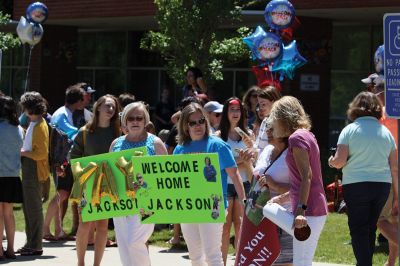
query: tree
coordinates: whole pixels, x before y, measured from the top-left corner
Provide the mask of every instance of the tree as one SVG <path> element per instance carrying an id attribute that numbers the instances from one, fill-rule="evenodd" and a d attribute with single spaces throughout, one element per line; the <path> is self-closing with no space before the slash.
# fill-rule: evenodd
<path id="1" fill-rule="evenodd" d="M 16 47 L 16 46 L 20 45 L 20 40 L 11 33 L 7 33 L 0 31 L 0 50 L 4 51 L 10 48 Z M 2 14 L 4 13 L 1 11 L 0 12 L 0 27 L 3 25 L 5 25 L 10 22 L 10 15 L 6 14 Z"/>
<path id="2" fill-rule="evenodd" d="M 244 27 L 239 29 L 235 32 L 225 29 L 234 27 L 234 23 L 239 21 L 241 9 L 240 0 L 154 0 L 157 7 L 157 13 L 156 17 L 159 27 L 159 31 L 150 31 L 145 35 L 141 41 L 141 48 L 155 52 L 159 52 L 166 62 L 167 71 L 170 76 L 177 84 L 181 84 L 184 79 L 184 71 L 190 66 L 196 66 L 202 70 L 206 79 L 210 85 L 213 81 L 222 79 L 221 67 L 249 58 L 249 52 L 242 40 L 243 37 L 249 34 L 249 29 Z"/>

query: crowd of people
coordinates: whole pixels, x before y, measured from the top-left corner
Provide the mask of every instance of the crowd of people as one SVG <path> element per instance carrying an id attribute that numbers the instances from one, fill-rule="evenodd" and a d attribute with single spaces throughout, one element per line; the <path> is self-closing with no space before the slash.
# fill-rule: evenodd
<path id="1" fill-rule="evenodd" d="M 293 214 L 293 227 L 298 228 L 311 227 L 311 235 L 306 241 L 300 241 L 283 231 L 279 231 L 281 252 L 274 265 L 311 265 L 328 212 L 321 169 L 320 151 L 317 140 L 311 131 L 311 121 L 299 100 L 291 96 L 282 96 L 279 90 L 273 86 L 263 87 L 251 86 L 242 99 L 231 97 L 222 103 L 208 100 L 206 85 L 199 69 L 190 67 L 187 72 L 187 84 L 182 90 L 183 98 L 177 110 L 171 109 L 168 90 L 163 90 L 160 102 L 152 117 L 148 105 L 127 92 L 118 97 L 108 94 L 99 97 L 94 103 L 92 111 L 86 109 L 92 101 L 93 90 L 87 83 L 78 83 L 66 89 L 65 104 L 50 115 L 47 102 L 40 93 L 32 91 L 22 94 L 19 105 L 21 113 L 15 100 L 5 94 L 0 95 L 0 225 L 0 231 L 6 233 L 7 250 L 0 246 L 0 259 L 16 259 L 16 252 L 23 256 L 43 255 L 43 241 L 76 240 L 77 265 L 84 265 L 87 246 L 94 243 L 94 265 L 100 265 L 106 245 L 117 245 L 122 265 L 151 265 L 147 243 L 154 230 L 154 224 L 141 224 L 139 214 L 83 223 L 77 202 L 71 201 L 73 220 L 70 234 L 64 231 L 63 221 L 75 182 L 68 160 L 88 156 L 146 146 L 148 156 L 195 153 L 218 153 L 226 217 L 226 224 L 212 223 L 174 225 L 174 234 L 169 243 L 175 245 L 181 241 L 181 232 L 187 245 L 192 265 L 226 265 L 229 245 L 239 246 L 245 202 L 253 178 L 257 178 L 259 185 L 270 190 L 270 202 L 277 203 Z M 397 258 L 397 218 L 398 213 L 397 137 L 382 124 L 385 117 L 381 89 L 378 85 L 358 94 L 349 105 L 348 116 L 351 123 L 344 128 L 339 137 L 336 154 L 328 160 L 329 167 L 343 168 L 343 191 L 348 210 L 349 228 L 357 265 L 372 265 L 376 227 L 389 239 L 390 252 L 387 265 L 394 265 Z M 64 164 L 54 170 L 49 167 L 49 124 L 64 132 L 73 144 Z M 25 220 L 26 244 L 15 252 L 14 247 L 15 223 L 13 213 L 13 203 L 22 203 Z M 42 205 L 51 175 L 57 192 L 43 217 Z M 117 244 L 106 238 L 110 224 L 114 226 Z M 207 175 L 215 179 L 215 169 L 210 168 Z M 49 228 L 54 220 L 54 234 Z M 230 234 L 232 225 L 234 233 L 233 242 Z"/>

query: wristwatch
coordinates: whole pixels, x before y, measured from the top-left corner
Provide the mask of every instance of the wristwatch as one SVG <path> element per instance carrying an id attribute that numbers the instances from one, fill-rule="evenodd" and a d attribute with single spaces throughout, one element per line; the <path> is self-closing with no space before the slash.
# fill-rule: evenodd
<path id="1" fill-rule="evenodd" d="M 304 210 L 307 210 L 307 205 L 300 203 L 297 205 L 297 208 L 300 208 Z"/>
<path id="2" fill-rule="evenodd" d="M 245 206 L 247 201 L 246 199 L 243 199 L 241 202 L 243 206 Z"/>

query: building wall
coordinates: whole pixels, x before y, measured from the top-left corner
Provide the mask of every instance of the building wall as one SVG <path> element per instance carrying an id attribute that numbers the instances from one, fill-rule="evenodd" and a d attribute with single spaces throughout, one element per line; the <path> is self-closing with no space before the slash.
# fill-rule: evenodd
<path id="1" fill-rule="evenodd" d="M 320 147 L 328 147 L 329 113 L 330 107 L 331 77 L 331 58 L 332 22 L 329 20 L 300 17 L 301 25 L 296 31 L 293 39 L 297 41 L 298 48 L 301 54 L 308 60 L 307 64 L 297 69 L 295 77 L 290 83 L 290 91 L 287 93 L 300 99 L 306 111 L 310 115 L 312 122 L 312 130 L 318 140 Z M 301 84 L 300 79 L 302 75 L 309 76 L 319 76 L 319 88 L 317 91 L 301 89 Z"/>
<path id="2" fill-rule="evenodd" d="M 380 1 L 374 0 L 340 0 L 330 1 L 324 0 L 326 1 L 316 0 L 289 0 L 297 9 L 312 9 L 335 8 L 350 8 L 367 7 L 371 7 L 398 6 L 399 2 L 398 0 L 378 0 Z"/>
<path id="3" fill-rule="evenodd" d="M 38 50 L 42 56 L 38 56 L 41 60 L 40 64 L 33 68 L 38 72 L 34 77 L 39 79 L 37 88 L 34 88 L 42 93 L 45 98 L 51 103 L 50 107 L 50 111 L 55 111 L 53 110 L 64 104 L 65 91 L 67 87 L 77 82 L 76 72 L 77 52 L 77 28 L 73 27 L 57 26 L 52 26 L 48 25 L 46 28 L 44 37 Z"/>
<path id="4" fill-rule="evenodd" d="M 46 4 L 50 10 L 49 15 L 50 20 L 64 19 L 85 18 L 110 17 L 143 16 L 151 16 L 155 14 L 156 8 L 153 0 L 121 0 L 117 1 L 101 0 L 43 0 L 42 2 Z M 308 0 L 291 0 L 292 4 L 298 9 L 312 9 L 335 8 L 379 7 L 388 6 L 398 6 L 399 0 L 338 0 L 334 1 Z M 26 7 L 33 1 L 29 0 L 14 0 L 14 7 L 13 18 L 16 19 L 25 14 Z"/>
<path id="5" fill-rule="evenodd" d="M 49 8 L 49 20 L 65 19 L 86 18 L 113 17 L 140 16 L 150 16 L 155 14 L 155 6 L 153 0 L 120 0 L 116 1 L 102 0 L 41 0 Z M 21 15 L 25 15 L 25 11 L 27 7 L 33 1 L 29 0 L 14 0 L 14 7 L 13 18 L 18 19 Z"/>

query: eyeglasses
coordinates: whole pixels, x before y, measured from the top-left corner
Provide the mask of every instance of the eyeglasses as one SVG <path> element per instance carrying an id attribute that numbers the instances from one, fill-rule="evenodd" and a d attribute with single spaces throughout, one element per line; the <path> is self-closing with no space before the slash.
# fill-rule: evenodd
<path id="1" fill-rule="evenodd" d="M 135 121 L 139 122 L 143 121 L 144 117 L 142 116 L 129 116 L 131 117 L 127 117 L 127 121 L 129 122 L 133 122 Z"/>
<path id="2" fill-rule="evenodd" d="M 193 127 L 197 125 L 201 125 L 205 124 L 205 120 L 206 121 L 204 117 L 196 121 L 189 121 L 188 123 L 189 127 Z"/>

